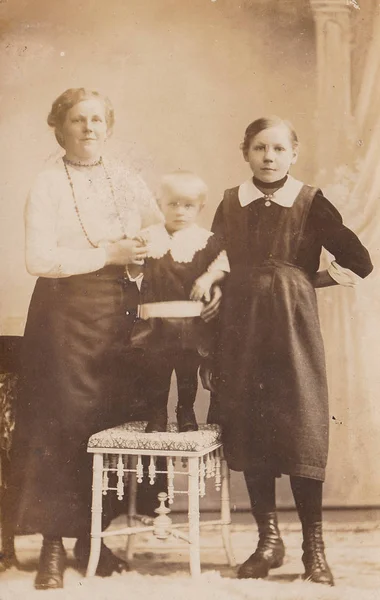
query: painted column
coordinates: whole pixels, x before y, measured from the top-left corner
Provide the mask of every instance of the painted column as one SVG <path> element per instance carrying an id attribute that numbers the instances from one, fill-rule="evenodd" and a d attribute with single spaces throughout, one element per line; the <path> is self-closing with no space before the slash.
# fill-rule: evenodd
<path id="1" fill-rule="evenodd" d="M 316 27 L 317 67 L 317 99 L 316 132 L 317 152 L 316 156 L 318 181 L 323 183 L 331 181 L 335 167 L 344 162 L 352 123 L 351 114 L 351 25 L 350 21 L 351 3 L 347 0 L 310 0 Z"/>

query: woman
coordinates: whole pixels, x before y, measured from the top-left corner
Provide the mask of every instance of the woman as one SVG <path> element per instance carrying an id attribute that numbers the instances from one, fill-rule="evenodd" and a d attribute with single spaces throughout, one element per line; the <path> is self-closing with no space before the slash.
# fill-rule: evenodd
<path id="1" fill-rule="evenodd" d="M 78 537 L 74 551 L 80 567 L 84 567 L 88 556 L 91 482 L 90 464 L 86 454 L 87 440 L 93 433 L 123 421 L 129 405 L 124 391 L 131 389 L 133 368 L 128 350 L 129 335 L 136 315 L 137 286 L 124 276 L 126 265 L 144 259 L 147 247 L 133 239 L 142 228 L 159 219 L 158 210 L 144 182 L 135 174 L 103 158 L 104 143 L 112 131 L 115 116 L 109 100 L 95 92 L 80 88 L 66 90 L 53 104 L 47 120 L 65 153 L 53 166 L 40 173 L 30 193 L 25 211 L 26 233 L 26 263 L 29 273 L 38 277 L 28 312 L 12 459 L 12 492 L 16 533 L 42 533 L 43 542 L 35 585 L 37 589 L 62 588 L 66 556 L 61 537 Z M 117 558 L 103 544 L 98 574 L 105 576 L 127 568 L 127 564 Z"/>

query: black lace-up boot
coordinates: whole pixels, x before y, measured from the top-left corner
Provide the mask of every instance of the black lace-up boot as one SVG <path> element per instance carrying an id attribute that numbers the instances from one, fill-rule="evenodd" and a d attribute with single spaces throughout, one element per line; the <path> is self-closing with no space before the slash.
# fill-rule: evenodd
<path id="1" fill-rule="evenodd" d="M 304 579 L 316 583 L 333 586 L 334 582 L 333 576 L 326 559 L 325 555 L 323 538 L 322 533 L 322 522 L 317 522 L 303 526 L 303 536 L 304 540 L 302 546 L 303 552 L 302 559 L 305 569 Z"/>
<path id="2" fill-rule="evenodd" d="M 34 587 L 39 590 L 48 589 L 56 589 L 63 588 L 63 576 L 65 568 L 66 559 L 66 555 L 61 538 L 50 538 L 44 537 L 40 556 L 38 569 L 34 584 Z"/>
<path id="3" fill-rule="evenodd" d="M 271 568 L 276 568 L 282 566 L 285 553 L 285 548 L 279 531 L 276 511 L 275 490 L 275 477 L 270 473 L 258 473 L 254 471 L 245 471 L 244 474 L 252 508 L 252 513 L 258 526 L 259 541 L 255 552 L 238 568 L 238 578 L 265 578 Z"/>
<path id="4" fill-rule="evenodd" d="M 258 544 L 255 552 L 238 568 L 238 578 L 266 578 L 270 569 L 279 567 L 283 564 L 283 560 L 285 555 L 285 547 L 280 535 L 276 512 L 262 514 L 254 514 L 258 526 L 259 538 Z"/>
<path id="5" fill-rule="evenodd" d="M 303 552 L 302 560 L 305 567 L 304 579 L 316 583 L 333 586 L 334 582 L 333 576 L 326 559 L 322 531 L 322 490 L 323 484 L 321 481 L 292 476 L 290 479 L 293 493 L 298 513 L 302 524 L 303 540 L 302 548 Z"/>

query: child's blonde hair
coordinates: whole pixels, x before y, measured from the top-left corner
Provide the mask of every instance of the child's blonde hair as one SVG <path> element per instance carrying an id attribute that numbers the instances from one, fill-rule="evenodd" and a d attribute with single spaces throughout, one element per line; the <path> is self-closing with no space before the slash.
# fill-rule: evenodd
<path id="1" fill-rule="evenodd" d="M 198 198 L 203 205 L 207 201 L 208 188 L 204 181 L 196 174 L 190 171 L 178 170 L 164 175 L 161 179 L 160 183 L 158 199 L 160 200 L 165 191 L 169 190 L 180 193 L 185 196 L 190 192 Z"/>

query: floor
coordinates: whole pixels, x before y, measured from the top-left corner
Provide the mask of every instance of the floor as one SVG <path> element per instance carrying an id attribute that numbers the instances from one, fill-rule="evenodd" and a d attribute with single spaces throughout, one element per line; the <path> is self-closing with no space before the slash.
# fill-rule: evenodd
<path id="1" fill-rule="evenodd" d="M 285 564 L 277 570 L 272 570 L 266 581 L 243 581 L 236 579 L 236 569 L 226 566 L 219 531 L 216 527 L 204 528 L 202 536 L 202 576 L 197 580 L 190 580 L 188 568 L 188 549 L 186 543 L 173 538 L 163 542 L 146 533 L 137 538 L 136 553 L 131 563 L 131 571 L 105 579 L 98 578 L 86 579 L 75 570 L 72 555 L 73 540 L 65 540 L 68 556 L 68 567 L 65 574 L 65 590 L 42 592 L 33 591 L 33 582 L 39 554 L 40 536 L 25 536 L 17 539 L 17 552 L 23 570 L 12 569 L 0 575 L 0 600 L 13 600 L 42 597 L 81 600 L 135 599 L 142 600 L 194 599 L 198 596 L 199 600 L 242 600 L 246 599 L 279 600 L 380 600 L 380 511 L 369 510 L 351 511 L 342 510 L 325 512 L 325 538 L 328 560 L 335 577 L 336 587 L 332 588 L 303 582 L 301 578 L 302 569 L 301 556 L 301 534 L 297 517 L 293 511 L 280 512 L 280 523 L 287 551 Z M 232 537 L 233 545 L 238 563 L 243 562 L 255 548 L 256 535 L 251 516 L 247 513 L 233 514 Z M 107 538 L 107 544 L 122 555 L 126 538 L 120 536 Z M 179 521 L 184 520 L 184 515 L 173 515 L 173 520 Z M 125 517 L 119 517 L 119 523 L 113 523 L 114 527 L 119 526 Z"/>

